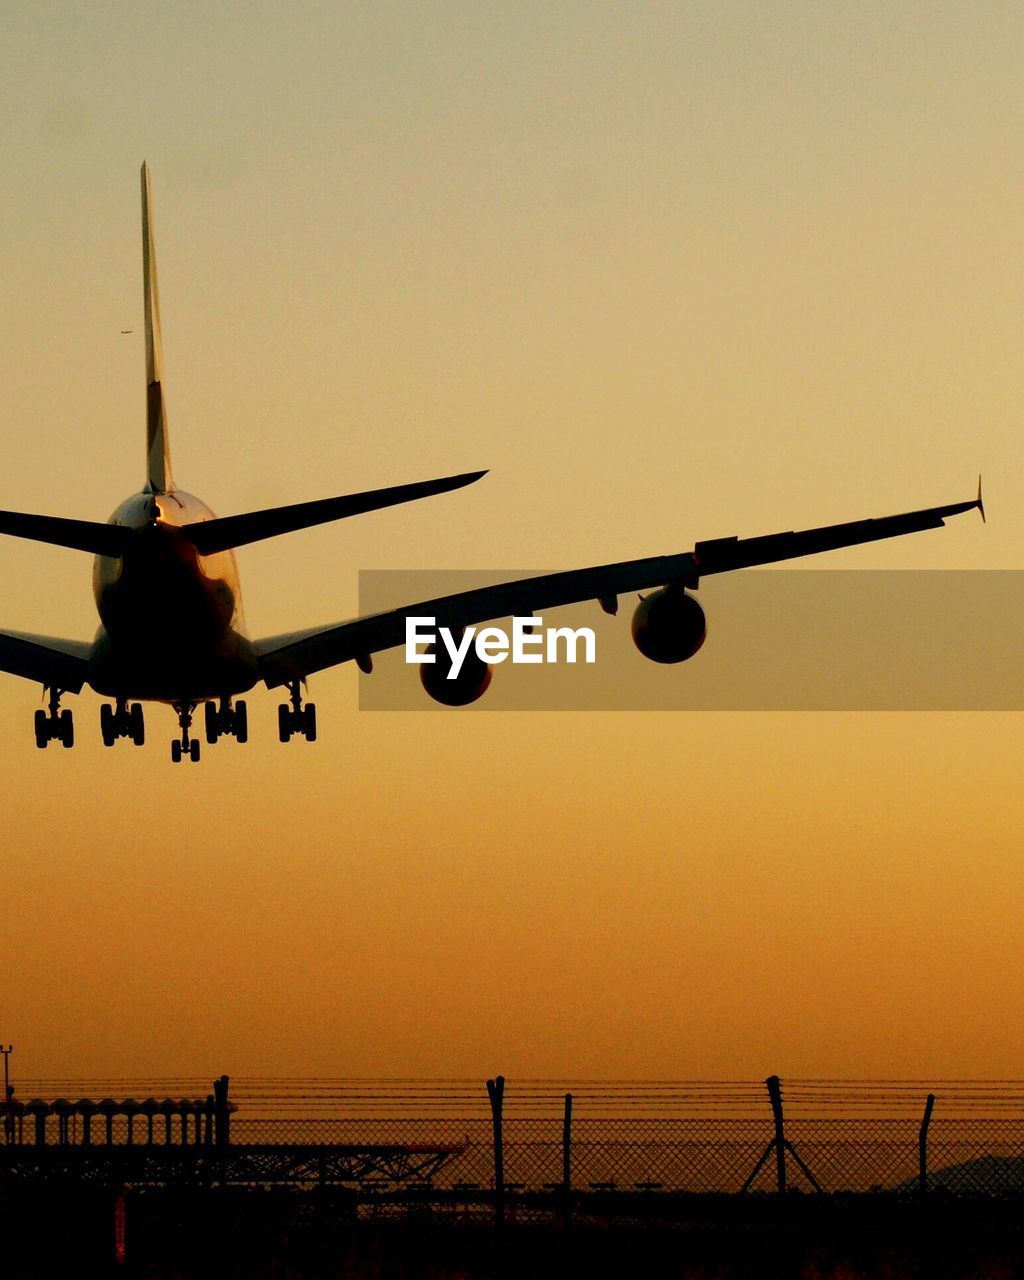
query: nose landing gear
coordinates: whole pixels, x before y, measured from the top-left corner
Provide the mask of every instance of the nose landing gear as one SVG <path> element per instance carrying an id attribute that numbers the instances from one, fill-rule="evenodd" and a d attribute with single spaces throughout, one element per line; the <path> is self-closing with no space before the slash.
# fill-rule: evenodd
<path id="1" fill-rule="evenodd" d="M 107 704 L 102 704 L 100 710 L 101 733 L 104 746 L 111 747 L 117 739 L 122 737 L 129 738 L 137 746 L 143 745 L 145 740 L 145 730 L 142 704 L 134 703 L 129 707 L 124 698 L 119 698 L 114 708 Z"/>
<path id="2" fill-rule="evenodd" d="M 233 736 L 239 744 L 247 742 L 248 731 L 247 722 L 247 709 L 245 701 L 238 701 L 232 707 L 230 698 L 224 696 L 218 704 L 209 700 L 205 704 L 205 721 L 206 741 L 211 744 L 216 743 L 221 736 Z"/>
<path id="3" fill-rule="evenodd" d="M 292 703 L 279 705 L 278 718 L 280 742 L 287 743 L 293 735 L 300 735 L 305 737 L 308 742 L 315 742 L 317 737 L 316 706 L 312 702 L 302 706 L 301 681 L 294 681 L 288 686 Z"/>
<path id="4" fill-rule="evenodd" d="M 195 703 L 173 703 L 173 708 L 176 712 L 181 730 L 181 740 L 173 740 L 171 746 L 171 754 L 172 762 L 177 763 L 186 757 L 196 763 L 200 758 L 200 744 L 198 739 L 190 737 L 190 732 Z"/>
<path id="5" fill-rule="evenodd" d="M 48 711 L 36 710 L 34 720 L 34 727 L 36 746 L 40 749 L 45 749 L 51 740 L 59 741 L 64 748 L 71 748 L 74 743 L 73 715 L 70 710 L 60 710 L 61 690 L 51 686 L 49 690 Z"/>

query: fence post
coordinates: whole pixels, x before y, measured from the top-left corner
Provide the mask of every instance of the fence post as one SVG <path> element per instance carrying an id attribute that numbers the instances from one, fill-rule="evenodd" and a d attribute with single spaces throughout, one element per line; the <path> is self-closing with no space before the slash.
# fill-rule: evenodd
<path id="1" fill-rule="evenodd" d="M 229 1076 L 223 1075 L 213 1082 L 215 1101 L 215 1145 L 220 1146 L 227 1146 L 230 1140 L 228 1098 Z"/>
<path id="2" fill-rule="evenodd" d="M 786 1193 L 786 1145 L 784 1129 L 784 1119 L 781 1092 L 781 1083 L 778 1075 L 772 1075 L 766 1081 L 774 1119 L 775 1133 L 774 1141 L 777 1172 L 777 1189 L 780 1194 Z"/>
<path id="3" fill-rule="evenodd" d="M 569 1224 L 571 1209 L 571 1136 L 573 1097 L 572 1093 L 566 1093 L 564 1100 L 563 1131 L 562 1140 L 562 1187 L 564 1203 L 563 1207 L 565 1224 Z"/>
<path id="4" fill-rule="evenodd" d="M 922 1197 L 928 1195 L 927 1147 L 928 1133 L 936 1095 L 929 1093 L 927 1097 L 923 1116 L 919 1132 L 919 1190 Z"/>
<path id="5" fill-rule="evenodd" d="M 492 1115 L 494 1158 L 495 1214 L 496 1225 L 503 1226 L 505 1209 L 504 1198 L 503 1108 L 503 1101 L 505 1078 L 499 1075 L 495 1079 L 486 1081 Z"/>

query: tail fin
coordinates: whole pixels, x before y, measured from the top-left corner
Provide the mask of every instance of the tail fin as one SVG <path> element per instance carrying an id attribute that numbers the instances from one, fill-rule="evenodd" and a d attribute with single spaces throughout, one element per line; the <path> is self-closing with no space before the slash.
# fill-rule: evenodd
<path id="1" fill-rule="evenodd" d="M 152 219 L 150 174 L 148 166 L 144 161 L 141 173 L 146 356 L 147 376 L 147 491 L 164 492 L 174 488 L 170 465 L 167 417 L 162 385 L 162 350 L 156 258 Z"/>

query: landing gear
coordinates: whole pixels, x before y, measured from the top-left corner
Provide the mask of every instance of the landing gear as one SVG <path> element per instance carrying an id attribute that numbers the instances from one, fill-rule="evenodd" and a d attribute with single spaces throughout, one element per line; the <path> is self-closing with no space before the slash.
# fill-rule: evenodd
<path id="1" fill-rule="evenodd" d="M 172 762 L 179 763 L 185 756 L 194 762 L 198 762 L 200 755 L 200 744 L 198 739 L 191 739 L 187 748 L 183 746 L 182 742 L 178 740 L 172 741 L 171 750 Z"/>
<path id="2" fill-rule="evenodd" d="M 49 688 L 48 710 L 37 710 L 34 719 L 34 727 L 36 746 L 40 749 L 45 749 L 51 740 L 59 741 L 64 748 L 71 748 L 74 743 L 74 731 L 72 711 L 68 710 L 61 711 L 59 707 L 62 691 L 56 688 Z"/>
<path id="3" fill-rule="evenodd" d="M 279 705 L 278 717 L 280 742 L 287 743 L 294 734 L 303 736 L 310 742 L 315 742 L 317 736 L 316 709 L 315 704 L 310 703 L 303 707 L 300 681 L 294 681 L 288 686 L 292 703 Z"/>
<path id="4" fill-rule="evenodd" d="M 172 742 L 171 747 L 171 754 L 172 762 L 177 763 L 186 757 L 197 763 L 200 758 L 200 745 L 199 740 L 190 736 L 190 731 L 196 703 L 173 703 L 173 708 L 178 716 L 178 720 L 181 731 L 181 738 Z"/>
<path id="5" fill-rule="evenodd" d="M 142 746 L 146 738 L 142 705 L 135 702 L 129 706 L 123 698 L 119 698 L 114 708 L 107 704 L 102 704 L 100 710 L 101 735 L 105 746 L 112 747 L 118 738 L 128 738 L 137 746 Z"/>
<path id="6" fill-rule="evenodd" d="M 246 703 L 240 700 L 232 706 L 229 697 L 223 697 L 219 704 L 208 700 L 205 704 L 205 729 L 207 743 L 214 744 L 223 736 L 233 736 L 239 744 L 247 742 L 248 732 Z"/>

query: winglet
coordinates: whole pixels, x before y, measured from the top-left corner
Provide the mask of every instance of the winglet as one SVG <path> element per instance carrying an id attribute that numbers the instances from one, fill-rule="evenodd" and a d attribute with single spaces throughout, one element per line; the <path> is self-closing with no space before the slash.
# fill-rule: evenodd
<path id="1" fill-rule="evenodd" d="M 976 505 L 983 521 L 987 524 L 982 492 L 982 478 L 979 473 Z"/>
<path id="2" fill-rule="evenodd" d="M 155 245 L 153 228 L 150 173 L 147 163 L 143 162 L 141 174 L 146 361 L 147 389 L 147 489 L 152 492 L 164 492 L 174 489 L 170 466 L 166 408 L 162 388 L 162 347 Z"/>

